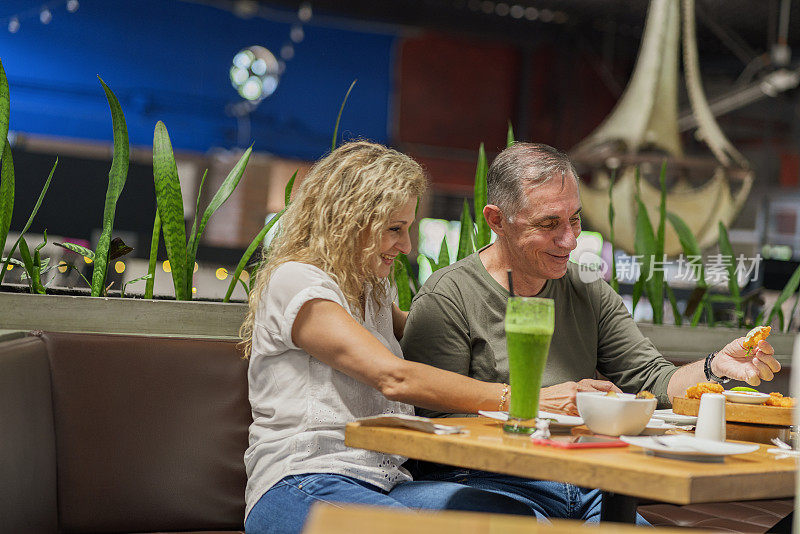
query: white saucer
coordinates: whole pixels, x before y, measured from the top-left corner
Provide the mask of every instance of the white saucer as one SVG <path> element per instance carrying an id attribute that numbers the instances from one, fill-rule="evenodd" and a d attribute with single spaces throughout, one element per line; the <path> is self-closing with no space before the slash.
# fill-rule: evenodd
<path id="1" fill-rule="evenodd" d="M 660 419 L 668 423 L 683 425 L 695 425 L 697 421 L 697 416 L 692 416 L 679 414 L 675 414 L 672 409 L 658 409 L 654 411 L 652 418 Z"/>
<path id="2" fill-rule="evenodd" d="M 554 430 L 567 429 L 584 424 L 583 418 L 564 414 L 558 414 L 544 411 L 540 411 L 537 417 L 551 419 L 550 429 Z M 480 410 L 479 414 L 489 418 L 501 421 L 508 421 L 508 413 L 504 411 L 488 411 Z"/>
<path id="3" fill-rule="evenodd" d="M 728 401 L 737 403 L 750 404 L 764 404 L 770 395 L 758 392 L 738 391 L 725 390 L 723 393 Z"/>
<path id="4" fill-rule="evenodd" d="M 688 435 L 670 435 L 655 438 L 651 436 L 621 436 L 620 439 L 626 443 L 644 448 L 648 453 L 661 457 L 685 460 L 712 462 L 722 462 L 727 455 L 744 454 L 753 452 L 759 449 L 759 444 L 746 444 L 727 442 L 720 442 L 698 438 Z"/>

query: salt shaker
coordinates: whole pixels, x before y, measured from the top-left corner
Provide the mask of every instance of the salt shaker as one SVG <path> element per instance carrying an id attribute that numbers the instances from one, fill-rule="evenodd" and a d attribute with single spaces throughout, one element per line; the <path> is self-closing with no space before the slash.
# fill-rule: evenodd
<path id="1" fill-rule="evenodd" d="M 725 398 L 723 394 L 708 393 L 704 393 L 701 397 L 696 426 L 695 435 L 698 438 L 716 441 L 725 441 L 726 437 Z"/>

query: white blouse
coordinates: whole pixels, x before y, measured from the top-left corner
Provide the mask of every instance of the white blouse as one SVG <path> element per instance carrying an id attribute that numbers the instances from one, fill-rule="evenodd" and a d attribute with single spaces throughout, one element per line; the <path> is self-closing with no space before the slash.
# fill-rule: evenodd
<path id="1" fill-rule="evenodd" d="M 309 473 L 331 473 L 345 475 L 370 483 L 387 491 L 400 482 L 411 480 L 411 476 L 401 465 L 406 459 L 402 457 L 347 447 L 344 443 L 344 424 L 360 417 L 389 413 L 413 414 L 413 406 L 386 399 L 379 391 L 348 376 L 311 356 L 292 342 L 291 333 L 295 318 L 303 304 L 313 299 L 324 299 L 338 303 L 394 354 L 402 358 L 402 351 L 393 331 L 390 295 L 376 310 L 371 295 L 367 295 L 364 321 L 354 315 L 338 285 L 321 269 L 305 263 L 287 262 L 274 271 L 257 309 L 248 371 L 249 393 L 253 422 L 249 429 L 249 446 L 244 457 L 247 476 L 245 517 L 264 493 L 285 476 Z"/>

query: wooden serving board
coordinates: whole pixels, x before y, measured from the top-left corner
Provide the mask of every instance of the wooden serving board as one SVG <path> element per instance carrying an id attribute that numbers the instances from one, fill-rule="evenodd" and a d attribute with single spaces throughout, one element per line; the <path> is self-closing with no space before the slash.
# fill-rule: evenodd
<path id="1" fill-rule="evenodd" d="M 726 421 L 768 425 L 789 426 L 793 424 L 792 413 L 793 409 L 780 407 L 725 402 Z M 697 416 L 700 402 L 700 399 L 690 399 L 683 397 L 674 397 L 673 402 L 673 411 L 677 414 Z"/>

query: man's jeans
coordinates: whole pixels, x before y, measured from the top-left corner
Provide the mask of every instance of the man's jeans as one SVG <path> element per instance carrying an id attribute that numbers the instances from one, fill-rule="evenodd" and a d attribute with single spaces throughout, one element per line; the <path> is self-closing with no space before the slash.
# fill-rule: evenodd
<path id="1" fill-rule="evenodd" d="M 463 510 L 526 515 L 532 515 L 531 509 L 519 501 L 496 492 L 485 491 L 465 485 L 446 481 L 416 481 L 399 484 L 388 493 L 375 486 L 347 476 L 332 474 L 307 474 L 286 476 L 262 496 L 247 517 L 245 528 L 247 534 L 278 533 L 283 534 L 300 533 L 311 506 L 316 502 L 363 504 L 399 508 L 445 510 Z"/>
<path id="2" fill-rule="evenodd" d="M 420 477 L 421 481 L 446 481 L 496 493 L 509 497 L 528 507 L 531 513 L 541 520 L 549 518 L 561 518 L 596 522 L 600 521 L 601 499 L 601 490 L 583 488 L 569 484 L 550 481 L 535 480 L 475 470 L 460 469 L 430 471 Z M 642 527 L 650 524 L 637 513 L 636 523 Z"/>

